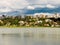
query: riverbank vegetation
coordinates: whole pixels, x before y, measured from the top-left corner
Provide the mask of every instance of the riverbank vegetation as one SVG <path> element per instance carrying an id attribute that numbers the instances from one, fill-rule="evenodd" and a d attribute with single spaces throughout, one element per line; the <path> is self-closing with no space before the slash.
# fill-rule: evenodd
<path id="1" fill-rule="evenodd" d="M 47 18 L 47 16 L 45 17 L 42 16 L 42 17 L 35 16 L 37 17 L 31 16 L 23 16 L 25 17 L 19 16 L 8 16 L 2 15 L 2 17 L 0 19 L 0 27 L 60 27 L 60 20 L 53 18 Z M 60 19 L 60 18 L 59 17 L 59 19 Z"/>

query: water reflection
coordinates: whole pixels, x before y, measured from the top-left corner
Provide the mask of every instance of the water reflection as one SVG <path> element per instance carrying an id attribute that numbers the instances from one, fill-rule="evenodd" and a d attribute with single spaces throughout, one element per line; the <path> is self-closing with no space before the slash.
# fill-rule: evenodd
<path id="1" fill-rule="evenodd" d="M 24 35 L 22 36 L 19 34 L 13 34 L 7 35 L 9 34 L 5 35 L 6 34 L 0 35 L 0 45 L 60 45 L 60 34 L 51 34 L 39 33 L 35 34 L 31 33 L 24 33 Z"/>

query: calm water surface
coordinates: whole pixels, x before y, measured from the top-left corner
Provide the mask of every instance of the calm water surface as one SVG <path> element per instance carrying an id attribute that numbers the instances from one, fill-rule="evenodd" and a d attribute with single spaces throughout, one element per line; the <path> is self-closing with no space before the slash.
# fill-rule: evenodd
<path id="1" fill-rule="evenodd" d="M 0 45 L 60 45 L 60 28 L 0 28 Z M 18 33 L 18 34 L 17 35 L 17 33 Z"/>
<path id="2" fill-rule="evenodd" d="M 6 34 L 0 35 L 0 45 L 60 45 L 60 34 L 43 34 L 43 33 L 35 35 L 36 34 L 29 34 L 25 33 L 22 37 L 20 34 L 14 34 L 4 35 Z"/>

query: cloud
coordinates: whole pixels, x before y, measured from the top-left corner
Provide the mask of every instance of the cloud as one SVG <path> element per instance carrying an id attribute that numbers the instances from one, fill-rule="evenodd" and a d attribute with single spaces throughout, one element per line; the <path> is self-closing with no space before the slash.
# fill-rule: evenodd
<path id="1" fill-rule="evenodd" d="M 56 6 L 49 4 L 47 4 L 46 7 L 49 8 L 56 8 Z"/>
<path id="2" fill-rule="evenodd" d="M 30 3 L 28 4 L 46 4 L 47 2 L 47 0 L 25 0 Z"/>
<path id="3" fill-rule="evenodd" d="M 7 12 L 12 10 L 13 9 L 22 9 L 28 5 L 29 3 L 27 1 L 23 0 L 0 0 L 0 12 Z"/>
<path id="4" fill-rule="evenodd" d="M 47 4 L 48 3 L 55 5 L 60 5 L 60 0 L 47 0 Z"/>
<path id="5" fill-rule="evenodd" d="M 57 6 L 49 4 L 45 4 L 47 5 L 37 5 L 27 6 L 26 8 L 30 10 L 33 10 L 37 8 L 57 8 Z"/>
<path id="6" fill-rule="evenodd" d="M 28 9 L 32 10 L 36 8 L 32 6 L 27 6 L 27 10 Z"/>
<path id="7" fill-rule="evenodd" d="M 36 5 L 32 5 L 36 8 L 38 7 L 39 8 L 45 8 L 47 6 L 43 5 L 38 5 L 40 4 Z"/>
<path id="8" fill-rule="evenodd" d="M 12 9 L 6 8 L 2 9 L 4 8 L 0 8 L 0 12 L 8 12 L 12 11 Z"/>
<path id="9" fill-rule="evenodd" d="M 58 7 L 50 4 L 45 4 L 47 5 L 36 5 L 33 7 L 38 7 L 43 8 L 47 7 L 48 8 L 54 8 Z"/>
<path id="10" fill-rule="evenodd" d="M 58 5 L 59 4 L 60 6 L 60 0 L 25 0 L 29 2 L 27 3 L 34 4 L 49 4 Z"/>
<path id="11" fill-rule="evenodd" d="M 57 0 L 0 0 L 0 12 L 7 12 L 19 9 L 24 9 L 26 7 L 28 9 L 32 10 L 38 7 L 41 8 L 46 8 L 44 7 L 51 8 L 56 8 L 56 6 L 54 6 L 60 4 L 60 0 L 55 1 Z"/>

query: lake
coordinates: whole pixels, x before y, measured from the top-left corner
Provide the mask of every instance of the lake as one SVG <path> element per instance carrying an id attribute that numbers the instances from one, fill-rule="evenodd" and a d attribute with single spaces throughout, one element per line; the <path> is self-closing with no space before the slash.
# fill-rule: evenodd
<path id="1" fill-rule="evenodd" d="M 22 33 L 19 34 L 19 33 L 14 34 L 16 33 L 12 34 L 0 34 L 0 45 L 60 45 L 60 32 L 59 28 L 56 28 L 54 31 L 54 28 L 47 28 L 43 29 L 45 28 L 41 29 L 42 28 L 35 29 L 35 28 L 32 30 L 34 30 L 36 31 L 31 31 L 29 33 L 29 28 L 28 31 L 26 27 L 26 29 L 24 28 L 25 29 L 24 33 L 20 34 Z M 33 29 L 31 27 L 30 30 L 31 30 Z M 16 30 L 18 29 L 14 29 Z M 18 30 L 20 30 L 19 28 Z M 22 30 L 22 29 L 21 28 L 21 30 Z M 53 29 L 53 30 L 52 31 L 52 29 Z M 17 32 L 18 32 L 19 31 L 17 31 Z"/>

